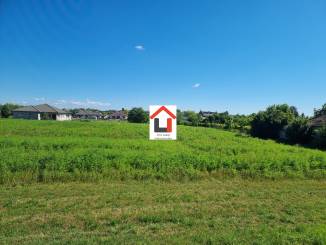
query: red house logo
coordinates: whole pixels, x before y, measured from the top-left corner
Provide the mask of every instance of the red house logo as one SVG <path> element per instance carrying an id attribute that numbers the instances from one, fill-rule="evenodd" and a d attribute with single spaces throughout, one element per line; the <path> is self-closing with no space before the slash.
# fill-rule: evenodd
<path id="1" fill-rule="evenodd" d="M 150 106 L 150 139 L 153 140 L 157 140 L 161 139 L 168 140 L 175 140 L 176 138 L 176 106 Z"/>

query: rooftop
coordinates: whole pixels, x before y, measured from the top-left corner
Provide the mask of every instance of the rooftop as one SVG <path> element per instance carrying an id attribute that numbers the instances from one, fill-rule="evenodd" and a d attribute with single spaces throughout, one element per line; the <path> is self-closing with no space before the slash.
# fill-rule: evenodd
<path id="1" fill-rule="evenodd" d="M 79 110 L 77 114 L 76 112 L 76 116 L 102 116 L 102 113 L 97 111 L 84 110 L 80 110 L 80 112 Z"/>
<path id="2" fill-rule="evenodd" d="M 322 115 L 317 117 L 316 117 L 312 119 L 311 120 L 309 124 L 314 127 L 319 127 L 326 126 L 326 115 Z"/>
<path id="3" fill-rule="evenodd" d="M 39 104 L 41 105 L 30 106 L 26 106 L 18 108 L 12 111 L 19 112 L 34 112 L 49 113 L 66 114 L 70 112 L 68 112 L 63 110 L 47 104 Z"/>

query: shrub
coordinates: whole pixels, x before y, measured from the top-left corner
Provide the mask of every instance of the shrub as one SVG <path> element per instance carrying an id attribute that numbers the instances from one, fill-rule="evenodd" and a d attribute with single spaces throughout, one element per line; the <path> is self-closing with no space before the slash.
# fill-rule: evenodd
<path id="1" fill-rule="evenodd" d="M 317 129 L 313 132 L 313 136 L 312 145 L 317 148 L 322 149 L 326 149 L 326 126 L 323 127 L 318 129 Z"/>
<path id="2" fill-rule="evenodd" d="M 298 117 L 298 113 L 295 107 L 289 106 L 286 103 L 281 105 L 274 105 L 269 107 L 264 111 L 257 113 L 254 117 L 251 123 L 251 135 L 255 137 L 266 139 L 279 139 L 281 132 L 284 128 L 286 126 L 293 122 L 296 117 Z"/>
<path id="3" fill-rule="evenodd" d="M 21 106 L 14 104 L 7 103 L 1 106 L 1 112 L 0 110 L 1 117 L 6 118 L 10 117 L 12 115 L 12 111 L 17 108 Z"/>
<path id="4" fill-rule="evenodd" d="M 297 117 L 291 124 L 286 127 L 285 132 L 287 142 L 291 144 L 301 144 L 305 145 L 309 143 L 311 141 L 312 135 L 312 130 L 308 125 L 308 119 L 303 117 Z"/>
<path id="5" fill-rule="evenodd" d="M 128 113 L 128 121 L 134 123 L 144 123 L 148 122 L 149 118 L 147 113 L 141 108 L 132 108 Z"/>

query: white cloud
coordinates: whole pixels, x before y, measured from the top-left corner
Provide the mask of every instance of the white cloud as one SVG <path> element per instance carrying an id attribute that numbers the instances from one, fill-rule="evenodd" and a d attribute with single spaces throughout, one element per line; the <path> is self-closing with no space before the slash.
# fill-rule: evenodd
<path id="1" fill-rule="evenodd" d="M 83 100 L 69 99 L 55 99 L 51 100 L 41 97 L 40 98 L 34 97 L 36 98 L 31 98 L 26 100 L 18 101 L 13 101 L 9 103 L 14 103 L 22 105 L 28 105 L 47 104 L 55 106 L 59 108 L 90 108 L 103 110 L 107 110 L 111 105 L 110 103 L 106 101 L 102 101 L 87 99 Z M 0 99 L 0 105 L 2 101 Z"/>
<path id="2" fill-rule="evenodd" d="M 142 51 L 146 50 L 145 49 L 143 45 L 136 45 L 134 48 L 137 50 Z"/>
<path id="3" fill-rule="evenodd" d="M 102 101 L 97 101 L 88 99 L 84 100 L 76 100 L 72 99 L 72 100 L 59 99 L 57 100 L 51 101 L 47 101 L 47 103 L 52 104 L 58 107 L 63 108 L 84 108 L 103 109 L 108 109 L 111 105 L 110 103 Z"/>
<path id="4" fill-rule="evenodd" d="M 111 105 L 110 103 L 98 101 L 94 101 L 87 99 L 86 102 L 87 105 L 100 106 L 107 106 L 107 107 Z"/>
<path id="5" fill-rule="evenodd" d="M 44 101 L 46 99 L 43 97 L 39 98 L 34 98 L 35 101 Z"/>
<path id="6" fill-rule="evenodd" d="M 201 84 L 200 83 L 196 83 L 191 87 L 196 88 L 200 87 Z"/>

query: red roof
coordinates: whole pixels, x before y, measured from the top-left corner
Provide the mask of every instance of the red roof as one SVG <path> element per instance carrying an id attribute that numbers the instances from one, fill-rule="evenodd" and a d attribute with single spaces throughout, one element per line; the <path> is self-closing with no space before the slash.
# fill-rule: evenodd
<path id="1" fill-rule="evenodd" d="M 159 109 L 150 116 L 150 119 L 154 119 L 157 115 L 163 111 L 165 111 L 171 118 L 176 119 L 176 116 L 164 106 L 161 106 Z"/>

